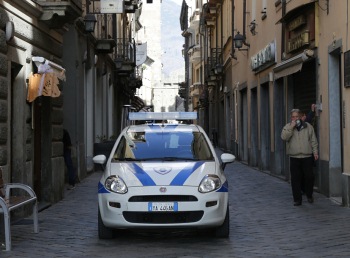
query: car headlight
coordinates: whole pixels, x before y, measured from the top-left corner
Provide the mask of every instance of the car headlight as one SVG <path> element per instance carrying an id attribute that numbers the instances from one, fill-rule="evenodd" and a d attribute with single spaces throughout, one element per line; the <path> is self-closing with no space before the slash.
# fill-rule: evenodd
<path id="1" fill-rule="evenodd" d="M 199 186 L 198 191 L 202 193 L 206 193 L 217 190 L 221 186 L 221 182 L 218 176 L 214 175 L 206 175 L 202 180 Z"/>
<path id="2" fill-rule="evenodd" d="M 109 190 L 113 192 L 114 192 L 118 193 L 123 194 L 127 193 L 128 189 L 124 181 L 118 176 L 111 176 L 107 178 L 105 182 L 105 187 Z"/>

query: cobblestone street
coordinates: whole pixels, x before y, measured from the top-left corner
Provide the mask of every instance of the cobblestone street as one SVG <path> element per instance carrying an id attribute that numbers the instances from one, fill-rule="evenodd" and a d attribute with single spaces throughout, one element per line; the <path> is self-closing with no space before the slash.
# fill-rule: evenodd
<path id="1" fill-rule="evenodd" d="M 0 256 L 4 258 L 11 257 L 287 257 L 321 257 L 350 256 L 350 225 L 346 222 L 350 216 L 350 209 L 343 207 L 322 195 L 315 193 L 315 201 L 313 205 L 304 201 L 302 206 L 294 207 L 289 183 L 256 170 L 238 162 L 226 166 L 226 174 L 229 180 L 230 194 L 230 239 L 217 239 L 206 234 L 183 233 L 163 234 L 141 234 L 129 233 L 111 240 L 99 240 L 97 234 L 97 184 L 101 172 L 95 172 L 85 179 L 72 191 L 68 191 L 64 200 L 39 213 L 40 234 L 33 234 L 31 222 L 28 218 L 22 220 L 12 226 L 12 251 L 8 252 L 2 251 Z"/>

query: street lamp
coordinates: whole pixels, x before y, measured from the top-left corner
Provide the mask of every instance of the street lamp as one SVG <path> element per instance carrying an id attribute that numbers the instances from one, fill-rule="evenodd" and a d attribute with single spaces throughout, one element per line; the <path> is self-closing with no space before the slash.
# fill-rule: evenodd
<path id="1" fill-rule="evenodd" d="M 250 46 L 249 44 L 245 42 L 245 36 L 240 34 L 239 32 L 239 30 L 234 38 L 235 48 L 236 48 L 240 51 L 246 51 L 249 49 L 241 49 L 243 45 L 243 44 L 249 47 Z"/>
<path id="2" fill-rule="evenodd" d="M 216 64 L 215 68 L 214 69 L 214 73 L 217 75 L 221 75 L 223 72 L 223 66 L 220 64 Z"/>
<path id="3" fill-rule="evenodd" d="M 85 28 L 85 32 L 94 32 L 95 25 L 97 21 L 95 15 L 93 14 L 88 13 L 84 18 Z"/>
<path id="4" fill-rule="evenodd" d="M 94 14 L 87 13 L 85 17 L 84 16 L 85 29 L 85 33 L 89 33 L 94 32 L 96 22 L 97 22 L 96 18 Z M 88 68 L 89 66 L 89 69 L 91 65 L 90 58 L 90 51 L 89 36 L 88 34 L 84 34 L 86 35 L 86 57 L 85 61 Z"/>

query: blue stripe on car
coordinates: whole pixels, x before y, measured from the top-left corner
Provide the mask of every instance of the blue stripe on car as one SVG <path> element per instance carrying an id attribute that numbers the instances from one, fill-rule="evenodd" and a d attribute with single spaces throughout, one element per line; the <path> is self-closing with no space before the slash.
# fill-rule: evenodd
<path id="1" fill-rule="evenodd" d="M 100 181 L 98 184 L 98 193 L 110 193 L 104 186 Z"/>
<path id="2" fill-rule="evenodd" d="M 225 181 L 224 184 L 222 184 L 221 188 L 216 191 L 218 192 L 228 192 L 228 181 Z"/>
<path id="3" fill-rule="evenodd" d="M 205 163 L 203 162 L 197 162 L 193 164 L 193 163 L 188 164 L 184 169 L 180 171 L 170 184 L 172 186 L 179 186 L 183 185 L 190 175 L 201 166 Z"/>
<path id="4" fill-rule="evenodd" d="M 129 165 L 134 174 L 139 180 L 142 184 L 144 186 L 156 186 L 156 184 L 146 172 L 140 167 L 136 164 L 134 163 Z"/>

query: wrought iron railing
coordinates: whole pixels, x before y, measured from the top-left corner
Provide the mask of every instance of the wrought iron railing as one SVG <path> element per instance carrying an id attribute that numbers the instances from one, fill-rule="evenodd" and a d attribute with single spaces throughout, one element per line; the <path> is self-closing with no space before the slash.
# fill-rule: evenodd
<path id="1" fill-rule="evenodd" d="M 136 61 L 136 46 L 134 38 L 133 40 L 132 38 L 130 42 L 128 39 L 122 38 L 117 38 L 116 41 L 116 46 L 114 55 L 114 59 L 116 60 L 127 61 L 135 63 Z"/>

